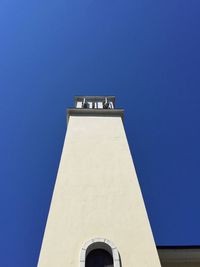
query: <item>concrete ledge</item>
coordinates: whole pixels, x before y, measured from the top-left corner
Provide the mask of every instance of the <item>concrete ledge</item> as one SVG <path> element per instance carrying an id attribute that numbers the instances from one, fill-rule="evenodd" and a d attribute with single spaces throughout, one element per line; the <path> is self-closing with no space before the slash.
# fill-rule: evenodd
<path id="1" fill-rule="evenodd" d="M 81 109 L 75 108 L 70 108 L 68 109 L 67 110 L 67 123 L 69 120 L 70 116 L 87 116 L 110 117 L 121 117 L 121 118 L 123 122 L 124 116 L 124 110 L 122 109 L 85 109 L 79 108 Z"/>
<path id="2" fill-rule="evenodd" d="M 180 247 L 175 247 L 171 246 L 173 247 L 157 247 L 158 254 L 161 262 L 162 267 L 195 267 L 200 266 L 200 247 Z"/>

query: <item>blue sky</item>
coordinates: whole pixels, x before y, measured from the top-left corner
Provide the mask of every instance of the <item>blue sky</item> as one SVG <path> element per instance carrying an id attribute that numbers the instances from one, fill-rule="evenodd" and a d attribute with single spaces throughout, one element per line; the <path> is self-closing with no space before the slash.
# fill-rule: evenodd
<path id="1" fill-rule="evenodd" d="M 96 0 L 47 0 L 0 0 L 0 163 L 0 203 L 1 207 L 0 224 L 0 267 L 32 267 L 36 266 L 60 157 L 66 129 L 66 108 L 72 106 L 74 95 L 115 95 L 117 106 L 125 108 L 125 126 L 130 146 L 155 239 L 157 245 L 200 245 L 200 214 L 199 209 L 200 193 L 200 126 L 199 122 L 200 106 L 200 31 L 200 2 L 196 0 L 185 1 L 181 0 L 166 1 L 128 0 Z"/>

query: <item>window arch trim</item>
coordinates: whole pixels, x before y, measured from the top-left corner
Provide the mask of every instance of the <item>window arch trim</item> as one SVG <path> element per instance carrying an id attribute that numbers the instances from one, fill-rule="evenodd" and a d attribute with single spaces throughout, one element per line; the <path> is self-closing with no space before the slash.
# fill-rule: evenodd
<path id="1" fill-rule="evenodd" d="M 86 263 L 86 258 L 89 253 L 93 250 L 98 249 L 103 249 L 110 253 L 113 259 L 113 266 L 116 267 L 120 267 L 120 259 L 119 255 L 118 250 L 114 244 L 109 240 L 104 238 L 93 238 L 84 243 L 83 247 L 82 247 L 80 255 L 80 267 L 85 267 Z"/>

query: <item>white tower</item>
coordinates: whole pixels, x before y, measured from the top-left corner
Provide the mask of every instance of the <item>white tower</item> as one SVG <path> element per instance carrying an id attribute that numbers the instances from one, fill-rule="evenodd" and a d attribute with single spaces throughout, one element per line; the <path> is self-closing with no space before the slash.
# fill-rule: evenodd
<path id="1" fill-rule="evenodd" d="M 123 124 L 123 109 L 115 109 L 115 97 L 88 97 L 84 96 L 75 98 L 75 108 L 68 109 L 68 126 L 56 182 L 38 263 L 38 267 L 102 267 L 106 266 L 123 267 L 160 267 L 160 264 L 139 185 L 126 137 Z"/>

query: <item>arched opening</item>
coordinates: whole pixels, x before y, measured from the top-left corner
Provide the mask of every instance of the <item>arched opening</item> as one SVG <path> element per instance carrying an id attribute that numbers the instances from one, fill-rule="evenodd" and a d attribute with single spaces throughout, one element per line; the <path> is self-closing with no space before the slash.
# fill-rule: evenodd
<path id="1" fill-rule="evenodd" d="M 88 240 L 83 246 L 81 250 L 80 257 L 80 267 L 121 267 L 121 263 L 118 251 L 116 247 L 110 240 L 103 238 L 95 238 Z"/>
<path id="2" fill-rule="evenodd" d="M 86 258 L 86 262 L 85 266 L 88 267 L 113 267 L 113 258 L 111 254 L 105 250 L 103 249 L 95 249 L 90 252 L 89 253 Z"/>

